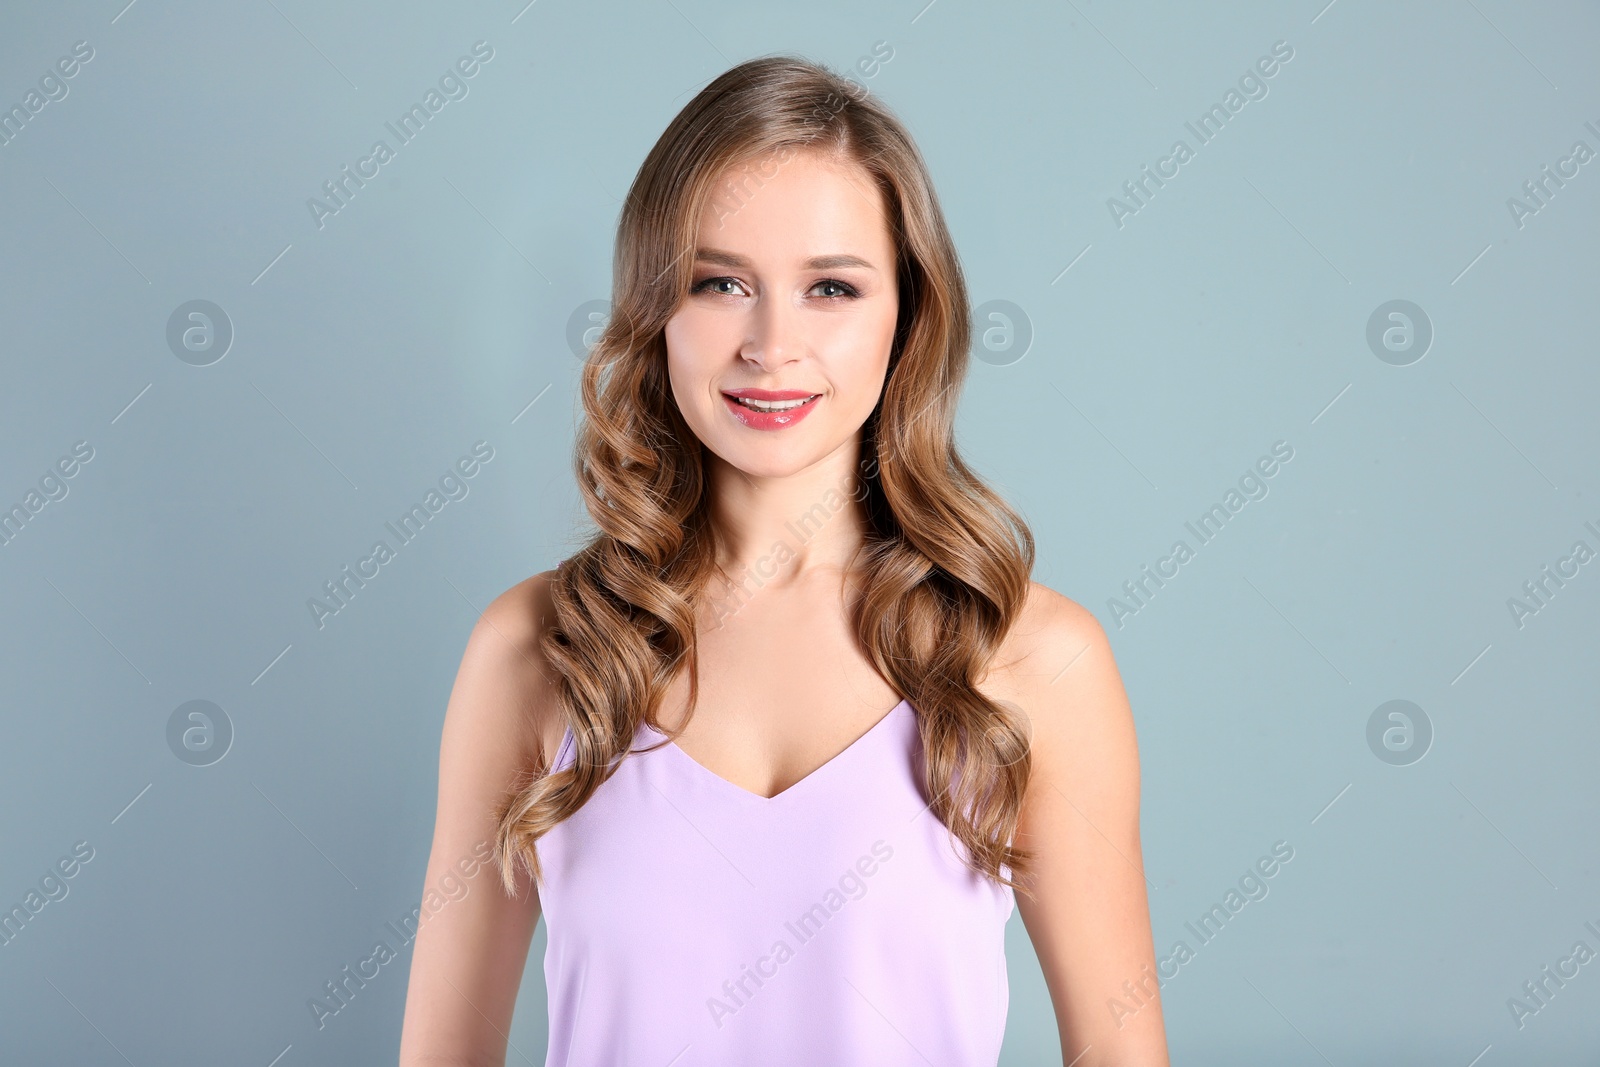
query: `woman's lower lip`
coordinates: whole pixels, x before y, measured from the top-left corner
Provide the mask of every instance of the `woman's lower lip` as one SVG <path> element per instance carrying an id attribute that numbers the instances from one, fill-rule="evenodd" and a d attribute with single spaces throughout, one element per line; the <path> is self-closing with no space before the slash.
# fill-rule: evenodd
<path id="1" fill-rule="evenodd" d="M 795 425 L 813 409 L 820 396 L 814 397 L 803 404 L 783 411 L 761 412 L 748 407 L 726 394 L 721 394 L 725 403 L 735 416 L 746 426 L 760 430 L 778 430 Z"/>

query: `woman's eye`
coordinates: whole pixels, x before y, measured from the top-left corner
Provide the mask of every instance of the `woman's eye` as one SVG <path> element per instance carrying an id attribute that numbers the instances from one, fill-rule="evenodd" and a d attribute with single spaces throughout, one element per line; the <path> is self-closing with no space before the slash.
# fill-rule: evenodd
<path id="1" fill-rule="evenodd" d="M 858 295 L 852 287 L 840 281 L 829 279 L 819 282 L 815 288 L 830 287 L 839 291 L 835 293 L 827 294 L 830 298 L 851 297 Z"/>
<path id="2" fill-rule="evenodd" d="M 718 295 L 735 295 L 713 287 L 726 283 L 727 284 L 738 285 L 737 280 L 730 277 L 713 277 L 704 279 L 693 286 L 690 292 L 697 293 L 710 291 Z"/>

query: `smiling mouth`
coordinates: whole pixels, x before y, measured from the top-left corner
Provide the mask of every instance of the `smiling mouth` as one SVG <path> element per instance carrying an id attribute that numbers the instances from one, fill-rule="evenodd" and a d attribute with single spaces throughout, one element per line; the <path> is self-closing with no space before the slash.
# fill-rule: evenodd
<path id="1" fill-rule="evenodd" d="M 814 409 L 822 394 L 806 394 L 793 390 L 787 397 L 781 394 L 768 400 L 726 392 L 722 394 L 726 406 L 735 419 L 748 428 L 765 431 L 780 430 L 797 424 Z"/>
<path id="2" fill-rule="evenodd" d="M 790 411 L 808 404 L 821 394 L 813 394 L 800 398 L 780 400 L 763 400 L 731 394 L 724 394 L 743 406 L 751 410 L 761 412 L 781 412 Z"/>

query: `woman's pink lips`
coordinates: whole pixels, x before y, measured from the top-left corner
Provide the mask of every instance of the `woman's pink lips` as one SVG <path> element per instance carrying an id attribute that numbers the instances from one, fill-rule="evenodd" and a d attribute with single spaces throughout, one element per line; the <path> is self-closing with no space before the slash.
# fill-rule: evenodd
<path id="1" fill-rule="evenodd" d="M 785 411 L 771 412 L 759 412 L 742 404 L 732 397 L 736 395 L 765 400 L 800 399 L 814 395 L 798 391 L 772 391 L 752 389 L 742 389 L 722 394 L 725 404 L 739 421 L 748 427 L 760 430 L 778 430 L 795 425 L 815 407 L 815 400 L 820 398 L 820 394 L 800 406 Z"/>

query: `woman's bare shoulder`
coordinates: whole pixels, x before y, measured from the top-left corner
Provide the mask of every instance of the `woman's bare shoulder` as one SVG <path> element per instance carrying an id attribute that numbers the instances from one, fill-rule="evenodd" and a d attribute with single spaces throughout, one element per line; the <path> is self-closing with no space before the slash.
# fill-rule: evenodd
<path id="1" fill-rule="evenodd" d="M 1020 706 L 1028 716 L 1032 741 L 1040 764 L 1055 771 L 1051 776 L 1085 782 L 1125 784 L 1138 781 L 1133 716 L 1107 632 L 1092 612 L 1074 600 L 1038 582 L 1032 582 L 1026 604 L 996 660 L 996 693 Z"/>
<path id="2" fill-rule="evenodd" d="M 556 676 L 543 651 L 542 635 L 555 623 L 551 589 L 557 573 L 548 571 L 530 576 L 507 589 L 487 605 L 470 633 L 446 716 L 446 727 L 472 736 L 475 743 L 490 746 L 511 745 L 526 761 L 543 763 L 560 742 L 564 725 L 559 719 L 553 697 Z"/>
<path id="3" fill-rule="evenodd" d="M 1030 581 L 1027 595 L 1019 612 L 995 656 L 989 671 L 992 684 L 1007 688 L 1023 687 L 1064 653 L 1070 653 L 1104 637 L 1099 622 L 1089 610 L 1070 598 L 1037 581 Z"/>
<path id="4" fill-rule="evenodd" d="M 1043 709 L 1061 703 L 1066 694 L 1120 686 L 1107 633 L 1093 613 L 1078 602 L 1037 581 L 1032 581 L 1023 607 L 998 651 L 985 690 L 1028 707 Z"/>
<path id="5" fill-rule="evenodd" d="M 1090 610 L 1071 598 L 1037 581 L 1031 581 L 1028 596 L 1019 623 L 1013 632 L 1018 639 L 1018 648 L 1033 656 L 1064 652 L 1074 653 L 1087 645 L 1105 640 L 1105 634 L 1098 620 Z"/>

